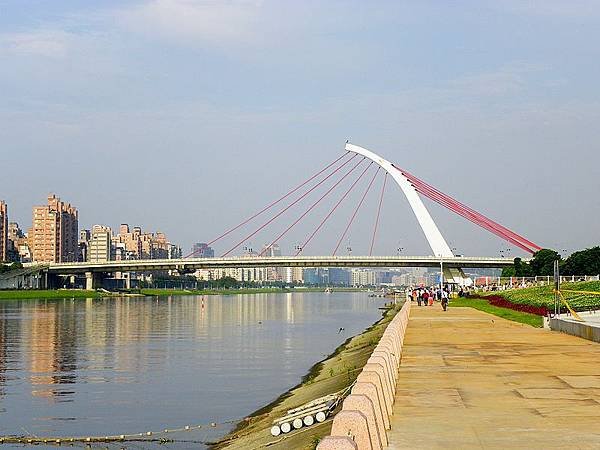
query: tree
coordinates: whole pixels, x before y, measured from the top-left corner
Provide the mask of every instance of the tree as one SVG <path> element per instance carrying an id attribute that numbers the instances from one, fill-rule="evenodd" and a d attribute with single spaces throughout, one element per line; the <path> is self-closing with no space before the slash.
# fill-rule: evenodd
<path id="1" fill-rule="evenodd" d="M 554 273 L 554 261 L 561 261 L 561 257 L 559 253 L 553 250 L 549 249 L 542 249 L 534 254 L 532 259 L 529 264 L 533 276 L 552 276 Z"/>
<path id="2" fill-rule="evenodd" d="M 522 261 L 522 259 L 518 257 L 514 259 L 514 263 L 512 267 L 505 267 L 502 272 L 502 277 L 527 277 L 531 276 L 531 270 L 530 266 L 526 263 Z"/>
<path id="3" fill-rule="evenodd" d="M 565 275 L 595 275 L 600 274 L 600 247 L 598 246 L 592 248 L 576 252 L 575 252 L 568 257 L 561 268 L 561 273 Z"/>
<path id="4" fill-rule="evenodd" d="M 230 289 L 231 288 L 235 288 L 239 286 L 238 282 L 235 278 L 227 276 L 216 280 L 215 281 L 215 285 L 220 288 Z"/>

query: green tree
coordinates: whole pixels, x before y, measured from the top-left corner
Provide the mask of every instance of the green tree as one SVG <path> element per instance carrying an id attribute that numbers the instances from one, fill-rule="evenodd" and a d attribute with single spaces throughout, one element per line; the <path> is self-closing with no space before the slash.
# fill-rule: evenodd
<path id="1" fill-rule="evenodd" d="M 595 247 L 573 253 L 567 258 L 561 268 L 561 273 L 565 275 L 595 275 L 600 274 L 600 246 Z"/>
<path id="2" fill-rule="evenodd" d="M 532 276 L 536 276 L 538 275 L 543 276 L 554 275 L 554 261 L 558 260 L 559 262 L 562 259 L 559 253 L 553 250 L 549 249 L 542 249 L 537 252 L 533 255 L 533 259 L 530 261 L 529 266 L 531 268 Z"/>
<path id="3" fill-rule="evenodd" d="M 529 265 L 525 262 L 523 262 L 521 258 L 518 257 L 514 259 L 514 263 L 512 267 L 505 267 L 502 272 L 502 277 L 527 277 L 532 275 L 532 271 Z"/>

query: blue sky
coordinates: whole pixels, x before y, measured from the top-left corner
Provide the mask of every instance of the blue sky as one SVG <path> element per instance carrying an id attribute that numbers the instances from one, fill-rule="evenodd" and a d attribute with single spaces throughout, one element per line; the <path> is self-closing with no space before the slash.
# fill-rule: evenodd
<path id="1" fill-rule="evenodd" d="M 164 232 L 187 249 L 193 241 L 209 240 L 340 155 L 346 138 L 377 152 L 453 196 L 542 245 L 569 250 L 598 244 L 599 201 L 600 123 L 600 5 L 594 1 L 477 1 L 337 2 L 156 0 L 123 2 L 118 1 L 0 1 L 0 166 L 2 173 L 0 196 L 8 202 L 12 218 L 28 228 L 33 204 L 40 204 L 51 191 L 79 207 L 81 225 L 129 223 Z M 388 188 L 376 253 L 391 254 L 400 244 L 408 254 L 425 254 L 430 251 L 398 188 Z M 444 235 L 460 253 L 496 255 L 506 244 L 427 202 Z M 357 200 L 352 196 L 306 253 L 327 254 Z M 349 238 L 356 253 L 366 253 L 377 199 L 373 193 Z M 329 207 L 325 204 L 304 227 L 300 226 L 281 244 L 289 250 L 308 235 Z M 258 247 L 296 217 L 292 214 L 249 244 Z"/>

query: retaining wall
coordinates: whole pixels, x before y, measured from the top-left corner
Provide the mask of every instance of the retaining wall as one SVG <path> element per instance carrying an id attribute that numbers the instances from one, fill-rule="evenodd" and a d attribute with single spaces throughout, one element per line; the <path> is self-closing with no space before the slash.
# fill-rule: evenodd
<path id="1" fill-rule="evenodd" d="M 557 331 L 576 336 L 589 340 L 600 343 L 600 327 L 597 323 L 595 326 L 584 322 L 578 322 L 570 320 L 566 320 L 557 318 L 553 318 L 549 320 L 550 330 Z"/>
<path id="2" fill-rule="evenodd" d="M 389 324 L 374 351 L 359 375 L 356 383 L 353 387 L 349 396 L 344 400 L 341 411 L 335 416 L 332 426 L 331 435 L 324 438 L 317 446 L 317 450 L 381 450 L 388 446 L 387 432 L 390 428 L 390 418 L 392 412 L 405 332 L 408 324 L 411 305 L 411 301 L 406 301 L 400 311 Z"/>

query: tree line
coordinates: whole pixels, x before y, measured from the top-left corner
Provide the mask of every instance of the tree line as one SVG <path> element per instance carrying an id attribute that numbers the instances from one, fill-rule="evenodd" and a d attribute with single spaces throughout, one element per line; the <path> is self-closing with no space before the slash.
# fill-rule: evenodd
<path id="1" fill-rule="evenodd" d="M 550 249 L 543 249 L 536 252 L 530 262 L 525 262 L 520 258 L 515 258 L 513 266 L 504 268 L 502 272 L 502 277 L 509 277 L 513 276 L 520 277 L 547 276 L 553 276 L 554 272 L 554 262 L 559 260 L 560 272 L 561 275 L 596 275 L 600 274 L 600 246 L 596 246 L 591 248 L 572 253 L 568 258 L 563 259 L 557 251 Z"/>

